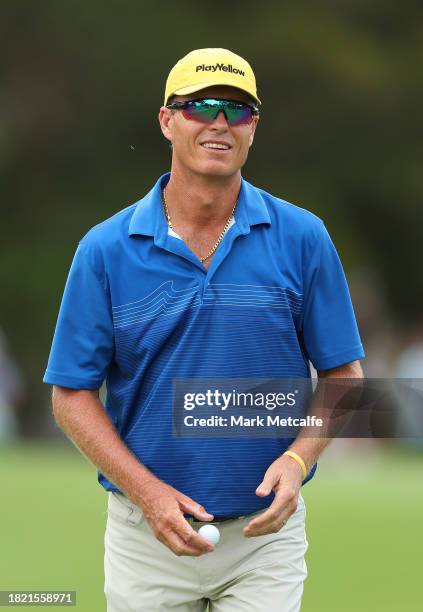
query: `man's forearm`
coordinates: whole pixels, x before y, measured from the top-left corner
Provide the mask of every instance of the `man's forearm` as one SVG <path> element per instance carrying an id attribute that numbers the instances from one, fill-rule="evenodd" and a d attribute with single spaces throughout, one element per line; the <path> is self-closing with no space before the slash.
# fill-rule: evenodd
<path id="1" fill-rule="evenodd" d="M 331 435 L 325 436 L 324 434 L 316 437 L 316 430 L 311 428 L 303 428 L 294 442 L 290 447 L 290 450 L 298 454 L 303 460 L 305 464 L 308 473 L 323 451 L 333 439 L 333 434 L 334 428 L 330 417 L 328 421 L 328 414 L 332 417 L 336 416 L 336 406 L 327 406 L 328 394 L 323 393 L 319 387 L 320 380 L 312 400 L 308 414 L 323 419 L 326 431 Z M 363 374 L 359 360 L 346 365 L 319 373 L 319 379 L 363 379 Z M 336 398 L 336 402 L 342 402 L 342 394 L 347 394 L 354 390 L 356 383 L 352 381 L 350 385 L 344 383 L 337 386 L 338 397 Z M 329 403 L 332 397 L 337 393 L 329 393 Z"/>
<path id="2" fill-rule="evenodd" d="M 96 391 L 66 389 L 59 387 L 53 387 L 53 411 L 57 423 L 85 456 L 130 499 L 138 505 L 142 497 L 143 485 L 157 479 L 132 453 L 118 435 L 114 427 L 105 411 Z"/>

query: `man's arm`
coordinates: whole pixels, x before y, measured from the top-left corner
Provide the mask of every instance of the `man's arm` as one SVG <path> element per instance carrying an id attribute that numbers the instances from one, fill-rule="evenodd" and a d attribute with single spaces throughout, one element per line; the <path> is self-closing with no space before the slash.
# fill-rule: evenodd
<path id="1" fill-rule="evenodd" d="M 210 552 L 215 548 L 198 534 L 183 517 L 184 511 L 203 521 L 212 520 L 213 516 L 206 512 L 204 508 L 187 496 L 161 481 L 136 458 L 120 438 L 108 416 L 100 400 L 98 391 L 76 390 L 53 386 L 53 412 L 57 423 L 85 456 L 134 503 L 142 509 L 145 517 L 152 528 L 157 538 L 177 555 L 185 555 L 198 556 L 206 552 Z"/>
<path id="2" fill-rule="evenodd" d="M 318 438 L 312 437 L 308 429 L 303 429 L 289 449 L 300 455 L 305 463 L 306 467 L 308 473 L 320 455 L 333 438 L 331 437 L 322 437 Z M 355 361 L 348 364 L 329 370 L 317 372 L 320 379 L 363 379 L 363 374 L 360 361 Z M 329 407 L 321 405 L 321 398 L 317 389 L 311 409 L 309 413 L 319 416 L 327 417 L 328 410 L 336 411 L 336 406 Z M 351 385 L 341 385 L 337 388 L 342 394 L 342 387 L 344 387 L 344 392 L 347 393 L 354 387 Z M 334 392 L 329 395 L 329 400 L 333 399 Z M 295 462 L 291 457 L 287 458 Z M 342 401 L 341 397 L 338 401 Z"/>
<path id="3" fill-rule="evenodd" d="M 287 455 L 282 455 L 269 467 L 262 482 L 256 490 L 256 494 L 263 497 L 269 495 L 271 491 L 275 490 L 275 497 L 270 507 L 261 515 L 257 518 L 252 520 L 244 529 L 244 534 L 248 537 L 263 535 L 279 531 L 291 515 L 295 512 L 299 493 L 303 479 L 302 467 L 294 459 Z M 305 464 L 308 473 L 320 455 L 333 438 L 329 437 L 310 437 L 310 432 L 304 428 L 300 433 L 289 449 L 301 457 Z M 364 375 L 359 361 L 352 362 L 326 371 L 319 371 L 318 375 L 320 379 L 336 378 L 341 379 L 361 379 Z M 324 414 L 325 407 L 321 405 L 321 399 L 318 387 L 311 403 L 309 414 L 319 416 Z M 345 391 L 349 392 L 349 385 Z"/>

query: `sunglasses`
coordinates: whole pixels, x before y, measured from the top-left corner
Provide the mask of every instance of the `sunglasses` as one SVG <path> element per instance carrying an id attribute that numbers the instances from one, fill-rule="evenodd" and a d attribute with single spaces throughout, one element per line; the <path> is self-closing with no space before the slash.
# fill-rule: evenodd
<path id="1" fill-rule="evenodd" d="M 220 112 L 223 112 L 228 124 L 232 126 L 251 124 L 253 117 L 259 115 L 259 109 L 255 106 L 232 100 L 209 98 L 204 99 L 192 100 L 181 102 L 173 102 L 166 107 L 173 110 L 181 110 L 185 119 L 190 120 L 195 120 L 207 124 L 211 124 L 217 117 Z"/>

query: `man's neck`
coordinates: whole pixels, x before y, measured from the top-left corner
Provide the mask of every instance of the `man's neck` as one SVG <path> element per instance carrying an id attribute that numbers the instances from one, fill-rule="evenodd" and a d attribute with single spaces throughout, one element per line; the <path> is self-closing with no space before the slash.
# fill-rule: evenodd
<path id="1" fill-rule="evenodd" d="M 171 220 L 175 227 L 183 225 L 201 229 L 209 226 L 226 222 L 238 197 L 241 181 L 241 172 L 229 177 L 206 177 L 199 175 L 188 175 L 172 168 L 171 176 L 166 188 L 166 200 Z"/>

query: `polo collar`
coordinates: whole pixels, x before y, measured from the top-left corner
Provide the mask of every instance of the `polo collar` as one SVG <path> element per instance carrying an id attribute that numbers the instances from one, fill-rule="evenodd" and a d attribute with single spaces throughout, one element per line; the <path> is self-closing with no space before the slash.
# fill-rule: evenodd
<path id="1" fill-rule="evenodd" d="M 135 210 L 130 221 L 128 232 L 129 236 L 138 235 L 154 236 L 156 241 L 161 239 L 167 232 L 167 225 L 162 206 L 162 190 L 170 180 L 170 173 L 166 173 L 160 177 L 148 194 L 137 203 Z M 251 226 L 261 224 L 271 224 L 270 216 L 264 199 L 260 191 L 242 178 L 238 203 L 235 212 L 235 221 L 242 234 L 249 234 Z"/>

